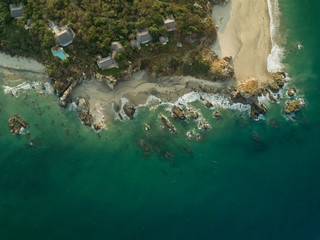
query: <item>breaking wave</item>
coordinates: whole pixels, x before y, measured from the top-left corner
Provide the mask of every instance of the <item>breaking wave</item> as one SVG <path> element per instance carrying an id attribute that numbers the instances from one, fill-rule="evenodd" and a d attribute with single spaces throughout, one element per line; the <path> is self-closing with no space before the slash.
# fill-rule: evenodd
<path id="1" fill-rule="evenodd" d="M 272 49 L 271 52 L 268 57 L 267 62 L 267 68 L 270 73 L 281 71 L 283 67 L 282 61 L 284 52 L 282 48 L 277 44 L 277 37 L 279 36 L 280 18 L 280 13 L 278 0 L 269 0 L 267 1 L 268 5 L 268 9 L 270 18 L 270 33 L 272 45 Z"/>

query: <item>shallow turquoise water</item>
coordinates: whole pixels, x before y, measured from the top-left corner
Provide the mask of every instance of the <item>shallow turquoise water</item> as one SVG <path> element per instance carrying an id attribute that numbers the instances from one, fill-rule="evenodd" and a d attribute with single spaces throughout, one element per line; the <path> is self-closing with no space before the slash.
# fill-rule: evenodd
<path id="1" fill-rule="evenodd" d="M 74 112 L 59 108 L 52 95 L 40 95 L 30 89 L 16 99 L 0 90 L 0 239 L 282 239 L 320 239 L 320 164 L 318 155 L 319 143 L 319 110 L 317 109 L 320 71 L 318 59 L 320 52 L 318 45 L 320 19 L 318 15 L 320 8 L 319 1 L 292 1 L 280 0 L 282 15 L 282 37 L 286 40 L 283 46 L 286 50 L 285 69 L 290 75 L 288 87 L 296 87 L 299 91 L 297 95 L 305 99 L 306 108 L 297 114 L 296 121 L 289 120 L 283 113 L 284 98 L 280 104 L 270 104 L 265 120 L 255 121 L 248 118 L 248 114 L 220 108 L 224 118 L 219 121 L 212 118 L 212 112 L 198 103 L 194 103 L 213 127 L 209 132 L 200 131 L 203 141 L 187 140 L 185 136 L 186 130 L 194 129 L 197 124 L 174 121 L 179 134 L 173 134 L 159 128 L 160 121 L 157 114 L 150 113 L 148 109 L 140 110 L 135 120 L 128 122 L 116 122 L 108 131 L 97 134 L 82 125 Z M 31 135 L 27 140 L 26 135 L 15 137 L 10 135 L 7 126 L 8 117 L 17 113 L 29 122 Z M 252 133 L 261 136 L 262 142 L 252 141 Z M 140 146 L 142 140 L 152 147 L 145 151 Z M 145 122 L 151 123 L 151 132 L 143 131 Z M 32 148 L 27 144 L 31 139 L 35 139 L 36 148 Z M 304 46 L 301 51 L 296 50 L 298 42 Z M 166 113 L 163 105 L 158 112 Z M 69 129 L 69 136 L 64 132 Z"/>

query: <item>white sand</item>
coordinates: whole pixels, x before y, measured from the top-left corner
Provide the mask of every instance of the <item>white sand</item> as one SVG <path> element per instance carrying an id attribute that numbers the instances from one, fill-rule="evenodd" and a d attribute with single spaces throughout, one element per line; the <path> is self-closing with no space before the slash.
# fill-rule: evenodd
<path id="1" fill-rule="evenodd" d="M 267 0 L 231 0 L 225 7 L 215 6 L 213 10 L 213 17 L 216 23 L 218 31 L 218 40 L 212 48 L 222 57 L 230 54 L 234 60 L 235 75 L 239 85 L 252 78 L 257 78 L 260 83 L 269 81 L 271 76 L 267 69 L 267 58 L 271 51 L 270 24 L 268 9 Z"/>

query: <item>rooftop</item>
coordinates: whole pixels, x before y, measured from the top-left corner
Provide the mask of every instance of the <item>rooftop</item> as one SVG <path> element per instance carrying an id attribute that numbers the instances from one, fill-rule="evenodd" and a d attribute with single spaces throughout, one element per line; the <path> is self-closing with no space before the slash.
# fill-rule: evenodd
<path id="1" fill-rule="evenodd" d="M 176 25 L 175 20 L 173 16 L 174 15 L 169 15 L 167 18 L 163 19 L 163 21 L 166 27 L 167 27 L 167 31 L 173 31 L 175 29 Z"/>
<path id="2" fill-rule="evenodd" d="M 113 58 L 109 56 L 110 57 L 101 58 L 97 60 L 98 67 L 101 69 L 118 68 L 118 66 L 116 62 Z"/>
<path id="3" fill-rule="evenodd" d="M 20 2 L 21 3 L 14 4 L 10 4 L 9 6 L 11 17 L 17 18 L 21 18 L 23 17 L 24 7 L 24 3 Z"/>
<path id="4" fill-rule="evenodd" d="M 72 43 L 74 35 L 72 31 L 68 28 L 66 29 L 61 31 L 56 33 L 56 34 L 55 38 L 58 43 L 62 46 L 66 46 Z"/>
<path id="5" fill-rule="evenodd" d="M 115 50 L 119 53 L 123 51 L 124 49 L 122 45 L 119 41 L 115 41 L 111 43 L 111 49 L 114 50 Z"/>
<path id="6" fill-rule="evenodd" d="M 136 36 L 136 38 L 138 42 L 144 44 L 142 43 L 146 43 L 150 41 L 151 41 L 151 36 L 148 30 L 146 30 L 142 32 L 138 32 Z"/>

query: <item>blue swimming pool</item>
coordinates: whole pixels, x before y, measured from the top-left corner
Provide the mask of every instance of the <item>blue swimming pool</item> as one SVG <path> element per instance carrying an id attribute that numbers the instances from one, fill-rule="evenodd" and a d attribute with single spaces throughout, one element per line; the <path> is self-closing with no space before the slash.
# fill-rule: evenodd
<path id="1" fill-rule="evenodd" d="M 52 54 L 55 56 L 57 56 L 63 60 L 67 58 L 63 53 L 62 51 L 58 51 Z"/>

